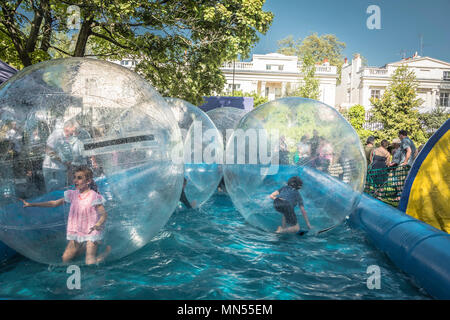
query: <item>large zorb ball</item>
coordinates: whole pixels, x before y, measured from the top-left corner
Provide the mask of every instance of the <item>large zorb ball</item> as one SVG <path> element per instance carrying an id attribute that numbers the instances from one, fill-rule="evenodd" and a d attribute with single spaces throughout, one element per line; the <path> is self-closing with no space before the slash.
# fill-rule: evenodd
<path id="1" fill-rule="evenodd" d="M 200 108 L 186 101 L 176 98 L 165 98 L 171 107 L 174 115 L 180 128 L 183 139 L 183 146 L 184 153 L 183 157 L 185 168 L 184 174 L 185 182 L 184 193 L 186 197 L 184 201 L 187 201 L 191 207 L 198 208 L 208 200 L 215 191 L 222 177 L 220 166 L 223 160 L 223 143 L 219 132 L 214 124 L 208 116 Z"/>
<path id="2" fill-rule="evenodd" d="M 206 113 L 210 118 L 213 122 L 221 134 L 224 142 L 224 146 L 226 146 L 227 129 L 230 134 L 232 134 L 233 129 L 239 121 L 247 112 L 246 110 L 232 107 L 221 107 L 217 108 L 207 111 Z"/>
<path id="3" fill-rule="evenodd" d="M 233 107 L 221 107 L 210 110 L 206 113 L 217 127 L 222 137 L 224 149 L 226 147 L 227 139 L 227 131 L 230 136 L 233 132 L 233 130 L 239 121 L 247 112 L 246 110 Z M 226 187 L 224 183 L 223 176 L 223 165 L 222 163 L 219 168 L 222 178 L 218 188 L 223 191 L 226 191 Z M 224 153 L 223 163 L 225 162 L 225 149 L 223 155 Z"/>
<path id="4" fill-rule="evenodd" d="M 162 97 L 143 79 L 133 72 L 115 64 L 99 60 L 75 58 L 48 61 L 26 68 L 0 87 L 1 166 L 0 187 L 0 240 L 23 255 L 39 262 L 50 264 L 59 264 L 67 243 L 66 232 L 70 202 L 55 208 L 23 207 L 20 198 L 32 203 L 59 199 L 64 197 L 64 191 L 74 189 L 73 178 L 73 168 L 84 164 L 92 169 L 99 192 L 106 201 L 104 205 L 107 215 L 103 233 L 98 248 L 99 255 L 110 245 L 111 251 L 108 260 L 124 257 L 148 243 L 168 220 L 177 205 L 182 186 L 183 163 L 172 159 L 181 140 L 181 134 L 170 108 Z M 70 263 L 84 263 L 83 253 Z"/>
<path id="5" fill-rule="evenodd" d="M 274 231 L 281 225 L 282 215 L 274 209 L 273 200 L 268 196 L 285 185 L 291 176 L 299 176 L 304 183 L 300 191 L 309 220 L 314 230 L 319 231 L 340 223 L 357 207 L 364 184 L 366 165 L 362 147 L 358 135 L 349 123 L 333 108 L 318 101 L 296 97 L 276 100 L 260 106 L 247 114 L 241 119 L 227 144 L 224 177 L 228 192 L 237 208 L 249 223 L 268 231 Z M 306 225 L 301 213 L 296 206 L 296 215 L 301 228 L 305 229 Z"/>

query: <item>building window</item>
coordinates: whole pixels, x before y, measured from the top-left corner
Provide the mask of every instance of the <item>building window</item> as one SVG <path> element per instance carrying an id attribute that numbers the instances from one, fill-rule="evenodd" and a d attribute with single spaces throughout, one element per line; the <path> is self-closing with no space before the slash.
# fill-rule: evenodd
<path id="1" fill-rule="evenodd" d="M 373 98 L 380 99 L 381 97 L 381 90 L 371 90 L 371 98 Z"/>
<path id="2" fill-rule="evenodd" d="M 234 89 L 235 91 L 240 89 L 240 84 L 234 84 Z M 229 91 L 233 91 L 233 84 L 228 84 L 228 89 Z"/>
<path id="3" fill-rule="evenodd" d="M 281 71 L 282 71 L 284 66 L 282 65 L 275 65 L 267 64 L 266 66 L 266 70 Z"/>
<path id="4" fill-rule="evenodd" d="M 443 74 L 443 80 L 450 80 L 450 71 L 444 71 Z"/>
<path id="5" fill-rule="evenodd" d="M 450 98 L 450 93 L 440 93 L 439 105 L 442 107 L 450 107 L 450 102 L 449 104 Z"/>
<path id="6" fill-rule="evenodd" d="M 269 92 L 270 88 L 268 87 L 266 87 L 265 90 L 265 97 L 268 97 L 269 96 Z"/>

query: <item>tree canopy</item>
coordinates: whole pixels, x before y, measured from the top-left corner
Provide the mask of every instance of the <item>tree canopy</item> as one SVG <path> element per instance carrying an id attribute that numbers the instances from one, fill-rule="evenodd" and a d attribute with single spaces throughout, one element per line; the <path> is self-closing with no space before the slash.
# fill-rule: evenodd
<path id="1" fill-rule="evenodd" d="M 369 136 L 374 135 L 374 132 L 366 129 L 364 129 L 365 117 L 366 112 L 364 106 L 360 105 L 361 104 L 356 104 L 349 108 L 347 111 L 342 114 L 347 118 L 349 122 L 355 130 L 360 138 L 361 143 L 364 144 Z"/>
<path id="2" fill-rule="evenodd" d="M 299 87 L 293 92 L 294 97 L 295 96 L 317 100 L 320 94 L 319 86 L 320 82 L 315 76 L 315 71 L 316 67 L 315 64 L 314 59 L 311 55 L 307 54 L 303 56 L 303 62 L 301 67 L 302 77 Z"/>
<path id="3" fill-rule="evenodd" d="M 46 0 L 0 0 L 0 58 L 19 68 L 60 56 L 72 56 L 76 57 L 91 56 L 108 59 L 134 58 L 137 62 L 136 70 L 151 82 L 163 95 L 181 98 L 196 104 L 201 103 L 201 97 L 222 90 L 225 80 L 219 69 L 224 61 L 235 59 L 239 55 L 244 58 L 248 57 L 251 47 L 258 41 L 258 34 L 267 32 L 273 18 L 273 14 L 262 9 L 265 0 L 161 0 L 157 1 L 145 0 L 70 0 L 66 1 Z"/>
<path id="4" fill-rule="evenodd" d="M 286 55 L 294 55 L 302 59 L 306 56 L 311 56 L 314 60 L 315 63 L 320 63 L 327 59 L 331 65 L 338 67 L 338 74 L 340 75 L 341 68 L 343 63 L 343 58 L 342 51 L 347 45 L 343 42 L 339 41 L 336 35 L 332 34 L 324 34 L 320 36 L 316 33 L 314 33 L 301 40 L 300 38 L 295 41 L 291 34 L 278 42 L 278 48 L 277 52 Z"/>
<path id="5" fill-rule="evenodd" d="M 392 76 L 391 81 L 387 89 L 381 98 L 382 99 L 372 98 L 370 100 L 373 105 L 372 113 L 375 119 L 383 124 L 383 129 L 375 132 L 378 139 L 385 139 L 389 141 L 398 136 L 399 130 L 406 130 L 414 141 L 419 144 L 426 142 L 426 138 L 420 124 L 419 119 L 418 107 L 422 104 L 422 100 L 417 97 L 417 87 L 418 85 L 414 71 L 408 69 L 407 65 L 402 65 L 396 69 Z"/>
<path id="6" fill-rule="evenodd" d="M 444 107 L 438 105 L 429 112 L 421 113 L 419 115 L 419 120 L 421 127 L 423 130 L 426 138 L 429 139 L 450 117 L 450 112 Z"/>

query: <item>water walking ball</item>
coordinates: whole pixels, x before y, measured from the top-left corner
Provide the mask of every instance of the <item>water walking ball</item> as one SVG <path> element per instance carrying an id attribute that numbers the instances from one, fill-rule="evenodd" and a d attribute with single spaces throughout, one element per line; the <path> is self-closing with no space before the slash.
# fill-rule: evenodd
<path id="1" fill-rule="evenodd" d="M 224 146 L 226 146 L 227 129 L 232 134 L 234 128 L 241 118 L 245 115 L 247 111 L 243 109 L 232 107 L 220 107 L 222 108 L 217 108 L 207 111 L 206 113 L 210 118 L 218 129 L 222 136 L 223 140 Z"/>
<path id="2" fill-rule="evenodd" d="M 0 87 L 0 144 L 1 148 L 0 173 L 0 240 L 23 255 L 38 262 L 57 265 L 62 263 L 62 257 L 69 239 L 81 243 L 87 239 L 98 244 L 97 257 L 103 257 L 110 251 L 106 259 L 111 260 L 126 256 L 148 243 L 159 231 L 168 220 L 177 205 L 182 188 L 183 163 L 172 159 L 181 140 L 181 134 L 170 108 L 163 98 L 143 79 L 134 72 L 115 64 L 99 60 L 80 58 L 69 58 L 44 62 L 25 68 Z M 31 203 L 42 202 L 64 198 L 66 190 L 75 190 L 74 175 L 78 166 L 86 166 L 93 172 L 93 179 L 103 200 L 99 197 L 89 200 L 87 206 L 103 204 L 107 214 L 105 221 L 96 232 L 87 232 L 101 217 L 93 215 L 78 215 L 78 220 L 73 223 L 77 228 L 67 233 L 70 204 L 78 201 L 75 195 L 61 206 L 53 208 L 39 207 L 23 207 L 22 198 Z M 85 254 L 81 254 L 67 263 L 84 263 Z M 78 206 L 82 206 L 83 196 L 79 195 Z"/>
<path id="3" fill-rule="evenodd" d="M 313 228 L 318 231 L 340 224 L 345 218 L 358 204 L 365 180 L 366 162 L 358 135 L 349 123 L 333 108 L 315 100 L 293 97 L 271 101 L 258 107 L 245 115 L 238 124 L 226 147 L 226 162 L 224 166 L 224 177 L 227 189 L 235 206 L 249 223 L 268 231 L 276 231 L 282 224 L 283 215 L 274 208 L 274 201 L 269 196 L 275 191 L 286 185 L 290 177 L 299 176 L 303 183 L 300 192 L 307 215 Z M 296 216 L 301 228 L 305 230 L 306 224 L 301 212 L 296 206 Z"/>
<path id="4" fill-rule="evenodd" d="M 221 134 L 224 148 L 226 148 L 227 138 L 227 131 L 230 136 L 233 132 L 234 128 L 239 121 L 247 111 L 246 110 L 233 107 L 221 107 L 210 110 L 206 113 L 210 118 L 216 126 Z M 224 157 L 222 163 L 219 167 L 222 179 L 219 185 L 219 190 L 226 192 L 226 188 L 225 183 L 223 177 L 223 163 L 225 163 L 225 149 L 223 153 Z"/>
<path id="5" fill-rule="evenodd" d="M 185 166 L 184 176 L 185 180 L 184 193 L 185 197 L 184 201 L 186 206 L 195 208 L 199 207 L 207 201 L 215 191 L 222 177 L 222 173 L 219 168 L 222 162 L 223 148 L 223 144 L 218 130 L 206 113 L 196 106 L 186 101 L 176 98 L 165 98 L 171 107 L 174 115 L 180 128 L 183 139 L 183 145 L 184 153 L 183 158 Z"/>

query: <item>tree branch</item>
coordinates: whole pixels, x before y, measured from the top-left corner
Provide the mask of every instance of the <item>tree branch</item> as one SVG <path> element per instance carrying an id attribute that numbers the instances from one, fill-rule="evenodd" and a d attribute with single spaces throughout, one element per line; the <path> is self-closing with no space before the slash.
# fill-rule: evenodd
<path id="1" fill-rule="evenodd" d="M 59 48 L 52 45 L 50 45 L 49 48 L 52 48 L 60 52 L 69 56 L 73 56 L 73 55 Z"/>
<path id="2" fill-rule="evenodd" d="M 27 41 L 26 39 L 25 50 L 27 52 L 33 52 L 35 48 L 36 44 L 43 18 L 42 14 L 42 10 L 39 8 L 35 8 L 33 21 L 31 24 L 31 29 Z M 33 7 L 34 9 L 34 5 L 33 3 Z"/>
<path id="3" fill-rule="evenodd" d="M 105 35 L 92 31 L 91 30 L 91 35 L 95 36 L 108 41 L 119 47 L 123 49 L 132 49 L 132 48 L 121 44 L 114 39 L 110 38 Z"/>

